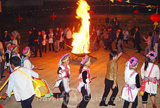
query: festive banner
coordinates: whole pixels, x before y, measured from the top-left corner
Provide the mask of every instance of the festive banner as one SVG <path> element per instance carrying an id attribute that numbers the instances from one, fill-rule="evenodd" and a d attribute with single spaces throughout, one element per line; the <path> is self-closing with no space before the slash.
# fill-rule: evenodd
<path id="1" fill-rule="evenodd" d="M 114 0 L 109 0 L 113 3 L 114 3 Z"/>
<path id="2" fill-rule="evenodd" d="M 130 3 L 130 0 L 125 1 L 128 3 Z"/>
<path id="3" fill-rule="evenodd" d="M 0 12 L 2 12 L 2 5 L 0 0 Z"/>

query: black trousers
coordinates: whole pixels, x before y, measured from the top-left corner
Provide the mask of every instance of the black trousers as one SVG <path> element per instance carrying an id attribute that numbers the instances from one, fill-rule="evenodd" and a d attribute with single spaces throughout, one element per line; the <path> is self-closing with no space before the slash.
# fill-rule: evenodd
<path id="1" fill-rule="evenodd" d="M 87 92 L 84 86 L 81 88 L 82 98 L 83 96 L 82 100 L 78 106 L 78 108 L 86 108 L 86 107 L 89 102 L 91 98 L 91 95 L 88 96 Z"/>
<path id="2" fill-rule="evenodd" d="M 42 45 L 42 52 L 45 52 L 46 54 L 46 49 L 47 49 L 46 45 Z"/>
<path id="3" fill-rule="evenodd" d="M 54 93 L 54 97 L 57 98 L 63 98 L 63 102 L 61 107 L 64 108 L 69 108 L 67 107 L 69 100 L 69 93 L 66 93 L 64 89 L 63 82 L 61 82 L 59 86 L 59 89 L 61 93 Z"/>
<path id="4" fill-rule="evenodd" d="M 32 96 L 28 99 L 21 101 L 21 104 L 22 108 L 32 108 L 32 105 L 31 104 L 33 100 L 34 96 L 35 95 Z"/>
<path id="5" fill-rule="evenodd" d="M 158 61 L 160 64 L 160 44 L 158 44 Z"/>
<path id="6" fill-rule="evenodd" d="M 40 57 L 42 57 L 42 46 L 39 44 L 35 44 L 35 53 L 34 54 L 36 58 L 37 56 L 37 50 L 39 50 Z"/>
<path id="7" fill-rule="evenodd" d="M 132 107 L 130 108 L 137 108 L 138 102 L 138 95 L 135 100 L 132 104 Z M 126 101 L 125 100 L 123 107 L 124 108 L 128 108 L 130 104 L 130 102 Z"/>
<path id="8" fill-rule="evenodd" d="M 52 51 L 55 51 L 54 46 L 54 44 L 53 43 L 49 43 L 49 51 L 51 51 L 51 47 L 52 47 Z"/>
<path id="9" fill-rule="evenodd" d="M 118 85 L 113 89 L 112 87 L 114 83 L 114 81 L 112 80 L 105 79 L 105 86 L 104 93 L 102 97 L 101 102 L 103 104 L 105 104 L 106 99 L 110 91 L 110 88 L 112 90 L 112 94 L 108 103 L 109 104 L 113 104 L 118 92 Z"/>
<path id="10" fill-rule="evenodd" d="M 148 96 L 148 95 L 153 96 L 157 96 L 154 94 L 150 94 L 146 92 L 144 92 L 144 95 L 142 97 L 142 104 L 147 104 Z"/>
<path id="11" fill-rule="evenodd" d="M 137 48 L 138 52 L 141 52 L 142 48 L 141 50 L 140 43 L 136 43 Z"/>

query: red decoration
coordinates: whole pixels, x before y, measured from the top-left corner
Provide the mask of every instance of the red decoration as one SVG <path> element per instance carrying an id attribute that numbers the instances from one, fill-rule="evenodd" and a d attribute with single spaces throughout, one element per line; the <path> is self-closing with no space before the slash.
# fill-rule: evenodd
<path id="1" fill-rule="evenodd" d="M 53 21 L 57 16 L 53 14 L 53 15 L 50 16 Z"/>
<path id="2" fill-rule="evenodd" d="M 160 22 L 160 14 L 154 13 L 156 14 L 151 15 L 150 17 L 151 21 L 156 22 Z"/>
<path id="3" fill-rule="evenodd" d="M 141 5 L 145 5 L 145 3 L 140 3 Z"/>
<path id="4" fill-rule="evenodd" d="M 122 0 L 118 0 L 118 2 L 122 2 Z"/>
<path id="5" fill-rule="evenodd" d="M 17 19 L 20 23 L 23 18 L 20 16 L 18 16 Z"/>
<path id="6" fill-rule="evenodd" d="M 134 13 L 135 14 L 137 15 L 141 13 L 137 10 L 135 10 Z"/>
<path id="7" fill-rule="evenodd" d="M 94 14 L 94 12 L 90 10 L 91 11 L 87 11 L 91 14 L 89 15 L 92 15 Z"/>
<path id="8" fill-rule="evenodd" d="M 157 8 L 157 6 L 153 6 L 153 9 Z"/>

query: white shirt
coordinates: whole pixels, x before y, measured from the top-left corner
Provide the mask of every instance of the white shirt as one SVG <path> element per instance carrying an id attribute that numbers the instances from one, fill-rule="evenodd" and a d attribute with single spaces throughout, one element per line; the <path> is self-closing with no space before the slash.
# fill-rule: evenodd
<path id="1" fill-rule="evenodd" d="M 15 70 L 19 68 L 20 70 L 21 70 L 29 76 L 31 77 L 32 76 L 36 78 L 39 78 L 39 75 L 35 72 L 27 68 L 21 67 L 20 68 L 18 67 L 16 67 L 13 72 L 14 73 L 11 73 L 9 78 L 8 87 L 6 92 L 9 98 L 11 97 L 11 93 L 13 90 L 16 101 L 18 101 L 25 100 L 29 98 L 33 95 L 35 94 L 35 93 L 32 81 L 23 74 L 17 70 Z"/>
<path id="2" fill-rule="evenodd" d="M 29 69 L 33 69 L 35 67 L 28 58 L 25 57 L 24 60 L 24 66 L 22 66 Z"/>
<path id="3" fill-rule="evenodd" d="M 66 38 L 68 39 L 72 38 L 72 33 L 70 29 L 68 32 L 67 30 Z"/>
<path id="4" fill-rule="evenodd" d="M 53 35 L 55 34 L 51 33 L 49 35 L 48 33 L 49 39 L 49 43 L 53 43 Z"/>
<path id="5" fill-rule="evenodd" d="M 46 45 L 46 34 L 44 34 L 43 37 L 42 45 Z"/>
<path id="6" fill-rule="evenodd" d="M 148 81 L 145 85 L 145 91 L 148 93 L 157 94 L 157 84 L 151 83 L 153 82 L 149 82 L 148 84 Z M 148 66 L 145 72 L 144 68 L 145 64 L 144 62 L 141 68 L 141 76 L 143 80 L 146 76 L 147 78 L 151 70 L 153 63 L 148 63 Z M 160 79 L 160 75 L 159 66 L 155 64 L 150 75 L 150 78 L 156 78 L 158 81 Z"/>

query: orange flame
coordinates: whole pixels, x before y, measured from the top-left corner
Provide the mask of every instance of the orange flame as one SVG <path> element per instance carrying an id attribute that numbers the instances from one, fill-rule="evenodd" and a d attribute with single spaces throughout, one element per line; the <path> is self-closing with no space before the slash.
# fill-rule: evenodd
<path id="1" fill-rule="evenodd" d="M 77 4 L 78 4 L 78 9 L 77 7 L 76 14 L 77 14 L 76 18 L 81 20 L 81 26 L 79 32 L 80 33 L 73 33 L 73 38 L 72 47 L 73 45 L 72 53 L 78 54 L 85 53 L 89 53 L 90 40 L 89 33 L 89 29 L 90 23 L 89 18 L 90 20 L 90 15 L 88 11 L 90 10 L 90 7 L 85 0 L 79 0 Z"/>

